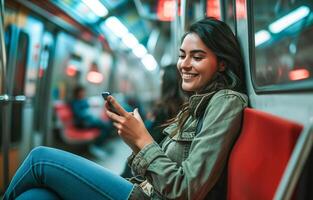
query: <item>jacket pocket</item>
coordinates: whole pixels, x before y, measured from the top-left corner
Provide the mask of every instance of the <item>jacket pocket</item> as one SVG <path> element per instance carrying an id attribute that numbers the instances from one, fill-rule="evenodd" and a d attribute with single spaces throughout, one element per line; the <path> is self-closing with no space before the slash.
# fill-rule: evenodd
<path id="1" fill-rule="evenodd" d="M 172 138 L 173 146 L 173 152 L 176 152 L 176 157 L 179 158 L 179 162 L 181 163 L 183 161 L 189 156 L 189 152 L 191 145 L 191 144 L 194 139 L 195 135 L 194 131 L 185 131 L 179 135 L 175 136 Z"/>

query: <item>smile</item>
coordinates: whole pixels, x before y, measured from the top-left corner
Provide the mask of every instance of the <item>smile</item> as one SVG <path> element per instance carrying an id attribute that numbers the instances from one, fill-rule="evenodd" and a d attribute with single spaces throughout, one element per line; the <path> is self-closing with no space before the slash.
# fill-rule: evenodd
<path id="1" fill-rule="evenodd" d="M 197 74 L 183 73 L 182 75 L 182 79 L 190 79 L 195 77 L 199 74 Z"/>

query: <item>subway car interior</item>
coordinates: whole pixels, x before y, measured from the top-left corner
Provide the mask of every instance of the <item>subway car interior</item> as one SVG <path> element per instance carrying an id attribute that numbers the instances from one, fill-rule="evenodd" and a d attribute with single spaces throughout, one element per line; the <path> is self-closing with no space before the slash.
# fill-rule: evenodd
<path id="1" fill-rule="evenodd" d="M 101 133 L 96 128 L 81 128 L 74 125 L 73 111 L 69 105 L 75 96 L 75 88 L 82 85 L 93 115 L 109 124 L 111 123 L 105 112 L 105 102 L 101 92 L 110 92 L 129 113 L 136 107 L 143 119 L 149 118 L 149 112 L 161 94 L 161 76 L 165 67 L 177 63 L 181 38 L 189 25 L 204 17 L 214 17 L 225 22 L 229 25 L 239 42 L 244 61 L 246 93 L 249 99 L 249 106 L 245 109 L 241 133 L 229 158 L 227 199 L 313 199 L 313 55 L 313 0 L 115 0 L 0 0 L 1 21 L 0 28 L 0 108 L 1 112 L 0 119 L 0 196 L 1 198 L 16 171 L 31 150 L 39 146 L 53 147 L 71 152 L 93 161 L 119 175 L 124 172 L 127 158 L 133 151 L 118 136 L 116 129 L 111 128 L 100 146 L 95 147 L 95 142 Z"/>

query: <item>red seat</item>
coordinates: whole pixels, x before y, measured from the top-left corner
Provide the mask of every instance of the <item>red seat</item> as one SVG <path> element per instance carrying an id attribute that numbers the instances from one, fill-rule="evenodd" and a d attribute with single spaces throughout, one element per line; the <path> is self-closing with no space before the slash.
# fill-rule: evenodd
<path id="1" fill-rule="evenodd" d="M 70 106 L 66 104 L 62 103 L 58 103 L 54 106 L 56 113 L 56 114 L 62 125 L 63 130 L 61 134 L 62 137 L 65 142 L 72 144 L 76 144 L 87 143 L 92 141 L 97 138 L 100 134 L 100 130 L 95 128 L 87 129 L 80 129 L 75 127 L 73 123 L 73 115 Z"/>
<path id="2" fill-rule="evenodd" d="M 276 190 L 299 135 L 303 127 L 302 125 L 250 108 L 246 108 L 244 111 L 244 116 L 241 134 L 238 139 L 231 153 L 228 168 L 228 189 L 227 198 L 230 200 L 268 200 L 273 199 Z"/>

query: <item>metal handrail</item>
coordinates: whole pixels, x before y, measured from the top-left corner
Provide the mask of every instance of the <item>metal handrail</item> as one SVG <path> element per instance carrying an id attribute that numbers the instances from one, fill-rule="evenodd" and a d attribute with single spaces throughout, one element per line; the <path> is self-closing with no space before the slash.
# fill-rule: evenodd
<path id="1" fill-rule="evenodd" d="M 0 46 L 1 44 L 0 51 L 0 95 L 4 94 L 6 93 L 5 88 L 6 90 L 6 82 L 5 78 L 6 74 L 6 67 L 5 69 L 6 63 L 6 55 L 4 37 L 4 0 L 0 0 Z"/>
<path id="2" fill-rule="evenodd" d="M 7 130 L 7 118 L 8 108 L 7 104 L 9 101 L 9 97 L 6 93 L 7 86 L 6 83 L 6 65 L 7 61 L 5 45 L 4 38 L 4 0 L 0 0 L 0 98 L 1 96 L 0 105 L 1 114 L 2 122 L 1 120 L 2 125 L 0 130 L 2 134 L 2 145 L 3 167 L 3 182 L 4 190 L 5 190 L 8 184 L 9 180 L 8 174 L 9 170 L 9 146 L 10 136 Z"/>

